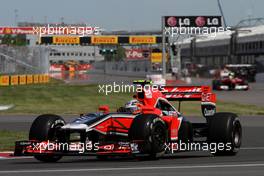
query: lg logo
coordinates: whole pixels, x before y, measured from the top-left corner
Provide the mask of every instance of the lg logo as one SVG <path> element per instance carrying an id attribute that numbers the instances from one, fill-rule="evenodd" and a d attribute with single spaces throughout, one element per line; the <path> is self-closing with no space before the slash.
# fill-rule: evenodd
<path id="1" fill-rule="evenodd" d="M 221 25 L 221 17 L 219 16 L 168 16 L 170 17 L 166 17 L 166 27 L 216 27 L 216 26 L 220 27 Z"/>

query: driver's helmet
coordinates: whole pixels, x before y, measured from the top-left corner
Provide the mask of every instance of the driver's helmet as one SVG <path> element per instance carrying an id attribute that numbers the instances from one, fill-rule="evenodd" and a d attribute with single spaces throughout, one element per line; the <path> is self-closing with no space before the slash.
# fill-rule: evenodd
<path id="1" fill-rule="evenodd" d="M 234 78 L 235 74 L 232 72 L 230 72 L 229 75 L 230 78 Z"/>
<path id="2" fill-rule="evenodd" d="M 131 100 L 125 104 L 125 109 L 130 112 L 134 112 L 140 109 L 139 108 L 137 105 L 137 104 L 140 103 L 138 100 L 132 99 L 134 100 Z"/>

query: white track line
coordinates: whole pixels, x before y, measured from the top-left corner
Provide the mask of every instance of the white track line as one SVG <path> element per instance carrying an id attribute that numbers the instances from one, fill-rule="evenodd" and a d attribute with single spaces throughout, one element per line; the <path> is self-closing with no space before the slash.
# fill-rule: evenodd
<path id="1" fill-rule="evenodd" d="M 10 154 L 15 152 L 12 151 L 1 151 L 0 153 L 9 153 Z"/>
<path id="2" fill-rule="evenodd" d="M 15 173 L 43 173 L 62 172 L 76 172 L 95 171 L 114 171 L 133 170 L 152 170 L 171 169 L 192 169 L 211 168 L 225 168 L 244 167 L 263 167 L 264 165 L 264 163 L 257 163 L 255 164 L 249 163 L 245 164 L 237 164 L 229 165 L 231 164 L 225 165 L 193 165 L 173 166 L 167 166 L 147 167 L 131 167 L 111 168 L 99 168 L 81 169 L 82 168 L 76 169 L 58 169 L 38 170 L 15 170 L 17 171 L 12 170 L 8 171 L 9 170 L 4 171 L 0 171 L 0 174 L 5 174 L 10 173 L 8 174 Z"/>
<path id="3" fill-rule="evenodd" d="M 14 105 L 12 104 L 10 105 L 1 105 L 0 107 L 0 111 L 2 111 L 10 109 L 14 107 Z"/>
<path id="4" fill-rule="evenodd" d="M 264 150 L 264 147 L 242 147 L 239 149 L 244 150 Z"/>
<path id="5" fill-rule="evenodd" d="M 19 159 L 29 159 L 34 157 L 32 156 L 20 156 L 16 157 L 0 157 L 0 160 L 6 160 Z"/>

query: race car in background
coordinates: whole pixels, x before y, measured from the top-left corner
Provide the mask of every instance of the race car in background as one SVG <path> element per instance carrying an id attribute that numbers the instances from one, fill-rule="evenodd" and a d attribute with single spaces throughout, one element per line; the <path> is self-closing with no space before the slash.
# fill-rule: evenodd
<path id="1" fill-rule="evenodd" d="M 29 140 L 16 142 L 14 156 L 33 156 L 38 160 L 45 162 L 56 162 L 64 156 L 75 155 L 75 156 L 88 155 L 92 155 L 96 156 L 100 159 L 105 159 L 111 156 L 145 157 L 153 159 L 158 158 L 164 155 L 174 155 L 174 151 L 182 151 L 174 146 L 180 143 L 197 143 L 221 145 L 222 146 L 211 153 L 216 156 L 221 155 L 235 155 L 238 151 L 241 145 L 242 135 L 242 128 L 237 115 L 233 113 L 224 112 L 216 113 L 216 97 L 209 86 L 182 86 L 178 87 L 172 86 L 164 86 L 156 88 L 149 86 L 134 94 L 134 100 L 125 105 L 133 106 L 137 102 L 133 109 L 126 110 L 126 107 L 121 107 L 115 112 L 109 112 L 109 106 L 99 106 L 99 112 L 81 115 L 71 122 L 67 124 L 63 118 L 57 115 L 47 114 L 41 115 L 34 120 L 29 132 Z M 205 119 L 204 123 L 192 123 L 177 110 L 171 103 L 171 101 L 200 101 L 201 105 L 202 113 Z M 146 81 L 136 81 L 135 84 L 144 87 L 150 83 Z"/>
<path id="2" fill-rule="evenodd" d="M 243 79 L 236 77 L 223 77 L 225 78 L 217 79 L 212 81 L 212 86 L 213 90 L 249 90 L 249 85 L 247 81 Z"/>
<path id="3" fill-rule="evenodd" d="M 83 62 L 84 61 L 80 62 L 75 61 L 71 60 L 67 60 L 69 61 L 61 62 L 57 62 L 59 63 L 53 62 L 52 63 L 51 61 L 49 70 L 51 73 L 62 72 L 83 72 L 91 69 L 92 68 L 91 64 Z"/>
<path id="4" fill-rule="evenodd" d="M 236 77 L 240 78 L 247 81 L 248 82 L 255 82 L 256 80 L 256 76 L 257 70 L 256 65 L 248 64 L 227 64 L 225 67 L 236 75 Z"/>
<path id="5" fill-rule="evenodd" d="M 253 78 L 247 74 L 249 74 L 246 68 L 252 68 L 248 66 L 248 67 L 240 65 L 226 65 L 220 72 L 212 82 L 212 86 L 213 90 L 248 90 L 249 88 L 248 80 L 250 77 L 250 80 L 256 77 L 255 76 L 254 74 Z"/>

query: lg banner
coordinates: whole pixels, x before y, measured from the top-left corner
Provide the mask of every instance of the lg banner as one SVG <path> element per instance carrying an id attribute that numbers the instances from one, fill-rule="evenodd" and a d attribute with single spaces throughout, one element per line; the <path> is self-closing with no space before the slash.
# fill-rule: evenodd
<path id="1" fill-rule="evenodd" d="M 222 26 L 222 17 L 220 16 L 165 16 L 165 27 L 218 27 Z"/>

